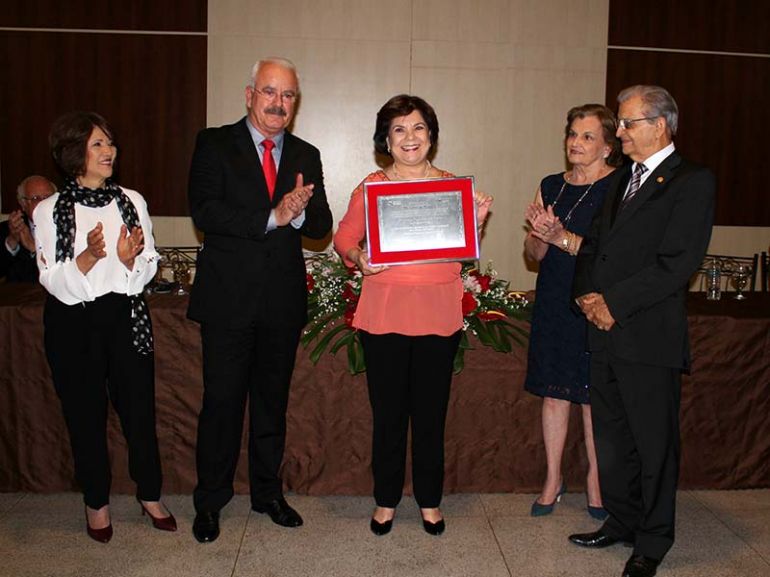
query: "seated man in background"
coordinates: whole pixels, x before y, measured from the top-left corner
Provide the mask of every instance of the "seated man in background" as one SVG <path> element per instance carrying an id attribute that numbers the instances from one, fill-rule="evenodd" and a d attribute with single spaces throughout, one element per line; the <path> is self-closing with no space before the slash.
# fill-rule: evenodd
<path id="1" fill-rule="evenodd" d="M 35 245 L 31 225 L 33 212 L 38 203 L 52 195 L 56 190 L 56 186 L 47 179 L 41 176 L 33 175 L 24 179 L 17 188 L 17 197 L 20 208 L 11 213 L 8 220 L 0 223 L 0 239 L 3 245 L 0 249 L 0 277 L 6 277 L 7 282 L 38 282 L 38 270 L 35 258 Z"/>

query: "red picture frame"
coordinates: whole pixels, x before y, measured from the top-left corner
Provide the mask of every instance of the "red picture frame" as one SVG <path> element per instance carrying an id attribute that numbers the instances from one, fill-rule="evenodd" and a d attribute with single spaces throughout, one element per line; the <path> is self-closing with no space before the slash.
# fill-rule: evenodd
<path id="1" fill-rule="evenodd" d="M 463 177 L 406 181 L 388 181 L 364 183 L 364 197 L 367 237 L 367 248 L 370 264 L 377 266 L 472 260 L 479 259 L 479 245 L 474 194 L 474 179 L 470 176 Z M 388 218 L 397 216 L 401 230 L 409 227 L 410 218 L 414 218 L 416 235 L 423 229 L 427 232 L 415 245 L 421 245 L 395 250 L 388 247 L 402 245 L 411 241 L 393 242 L 387 238 L 389 228 L 388 223 L 381 223 L 380 218 Z M 444 209 L 436 212 L 450 215 L 449 222 L 454 221 L 449 231 L 451 238 L 447 247 L 443 238 L 432 245 L 431 225 L 425 223 L 432 218 L 430 207 L 435 205 Z M 411 209 L 400 213 L 391 206 L 401 204 L 412 205 Z M 414 204 L 423 208 L 414 211 Z M 413 194 L 411 199 L 400 198 Z"/>

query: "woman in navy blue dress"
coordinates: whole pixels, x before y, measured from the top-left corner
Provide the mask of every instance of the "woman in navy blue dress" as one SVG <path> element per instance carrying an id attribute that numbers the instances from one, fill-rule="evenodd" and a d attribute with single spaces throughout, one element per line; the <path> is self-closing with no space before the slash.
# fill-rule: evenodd
<path id="1" fill-rule="evenodd" d="M 543 489 L 531 509 L 532 516 L 548 515 L 566 490 L 560 468 L 567 434 L 571 403 L 579 403 L 582 409 L 585 443 L 589 466 L 587 478 L 587 510 L 594 518 L 603 519 L 607 515 L 602 506 L 592 429 L 589 399 L 589 357 L 586 351 L 586 329 L 584 317 L 571 307 L 571 289 L 577 252 L 595 213 L 601 205 L 615 166 L 621 165 L 620 145 L 615 135 L 616 121 L 614 114 L 603 105 L 588 104 L 570 109 L 567 117 L 565 148 L 571 170 L 543 178 L 534 202 L 528 207 L 525 215 L 530 228 L 524 245 L 527 258 L 540 263 L 531 329 L 526 390 L 543 398 L 542 423 L 548 471 Z"/>

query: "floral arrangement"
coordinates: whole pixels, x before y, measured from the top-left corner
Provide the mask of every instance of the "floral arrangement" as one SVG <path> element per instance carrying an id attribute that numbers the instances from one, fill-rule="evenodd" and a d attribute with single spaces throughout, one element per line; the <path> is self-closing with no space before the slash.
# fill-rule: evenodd
<path id="1" fill-rule="evenodd" d="M 357 331 L 352 325 L 353 318 L 361 291 L 363 277 L 359 269 L 347 268 L 337 254 L 325 252 L 307 256 L 308 324 L 301 340 L 304 347 L 313 346 L 309 356 L 315 365 L 325 351 L 335 354 L 344 347 L 347 352 L 349 372 L 353 375 L 366 370 L 362 348 Z M 499 279 L 490 262 L 482 272 L 470 264 L 463 264 L 461 275 L 464 291 L 462 303 L 462 310 L 464 319 L 460 345 L 454 363 L 454 370 L 457 374 L 464 368 L 464 352 L 472 347 L 468 337 L 468 330 L 475 334 L 481 343 L 499 352 L 511 352 L 514 343 L 520 346 L 525 343 L 529 333 L 523 328 L 510 322 L 511 318 L 528 321 L 530 317 L 530 306 L 523 294 L 510 291 L 508 281 Z"/>

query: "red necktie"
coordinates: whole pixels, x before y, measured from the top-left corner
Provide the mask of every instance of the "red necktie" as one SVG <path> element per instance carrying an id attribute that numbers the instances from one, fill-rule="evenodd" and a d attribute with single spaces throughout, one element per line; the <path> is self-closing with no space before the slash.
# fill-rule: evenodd
<path id="1" fill-rule="evenodd" d="M 274 193 L 276 181 L 276 166 L 271 152 L 275 145 L 275 144 L 272 140 L 266 139 L 261 142 L 264 149 L 262 162 L 263 170 L 270 198 L 272 200 Z"/>

